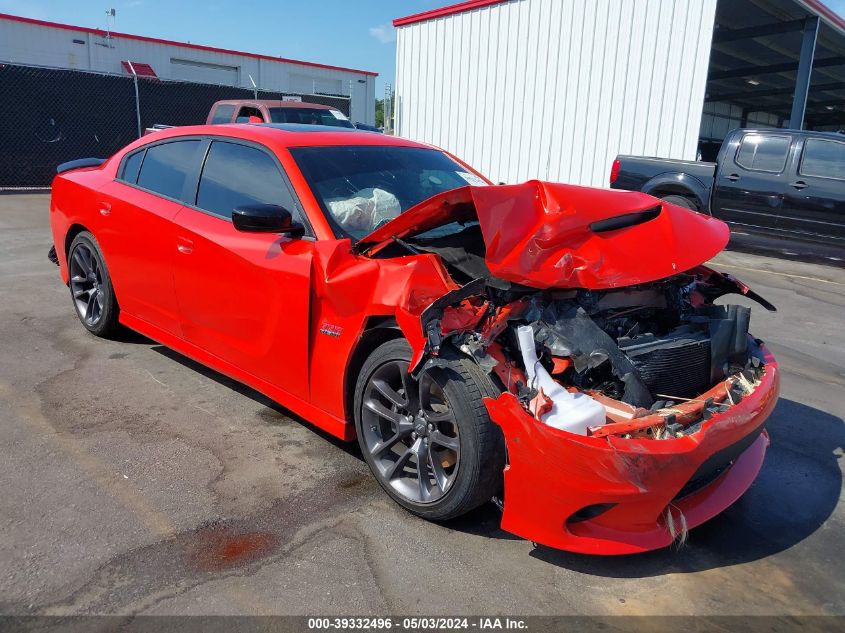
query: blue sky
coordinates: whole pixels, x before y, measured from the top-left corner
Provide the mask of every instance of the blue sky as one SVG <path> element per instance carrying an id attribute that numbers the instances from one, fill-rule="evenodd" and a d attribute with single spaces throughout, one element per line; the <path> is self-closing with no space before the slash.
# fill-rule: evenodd
<path id="1" fill-rule="evenodd" d="M 824 3 L 830 8 L 837 12 L 840 15 L 845 16 L 845 0 L 826 0 Z"/>
<path id="2" fill-rule="evenodd" d="M 102 29 L 106 26 L 105 9 L 113 6 L 118 11 L 113 29 L 117 31 L 344 66 L 379 72 L 375 95 L 383 96 L 385 81 L 393 82 L 395 67 L 395 34 L 391 21 L 395 18 L 451 4 L 458 0 L 281 0 L 252 2 L 248 0 L 97 0 L 0 0 L 0 12 Z M 825 5 L 845 16 L 845 0 L 825 0 Z"/>

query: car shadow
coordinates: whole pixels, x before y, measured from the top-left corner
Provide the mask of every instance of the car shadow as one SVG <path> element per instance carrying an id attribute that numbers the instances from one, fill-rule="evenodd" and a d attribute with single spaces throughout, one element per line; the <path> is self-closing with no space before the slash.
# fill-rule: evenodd
<path id="1" fill-rule="evenodd" d="M 488 503 L 459 517 L 442 522 L 443 527 L 467 534 L 498 540 L 518 541 L 523 539 L 506 531 L 501 528 L 501 522 L 502 512 L 495 504 Z"/>
<path id="2" fill-rule="evenodd" d="M 837 268 L 845 268 L 845 254 L 841 245 L 834 245 L 829 243 L 768 235 L 764 232 L 742 231 L 738 229 L 732 229 L 730 241 L 727 250 L 780 259 L 822 265 Z"/>
<path id="3" fill-rule="evenodd" d="M 690 531 L 688 541 L 682 545 L 637 555 L 610 557 L 580 555 L 540 546 L 534 548 L 529 555 L 548 563 L 590 575 L 620 578 L 638 578 L 673 573 L 693 572 L 751 562 L 790 548 L 816 532 L 833 513 L 839 500 L 842 478 L 839 460 L 845 447 L 845 427 L 841 418 L 798 402 L 781 398 L 767 425 L 771 442 L 763 467 L 756 481 L 740 500 L 717 517 Z M 306 426 L 319 436 L 345 452 L 363 461 L 357 442 L 344 442 L 316 427 L 259 392 L 162 345 L 152 343 L 152 350 L 266 407 L 275 414 L 275 419 L 288 418 Z M 496 540 L 521 540 L 500 528 L 501 512 L 491 502 L 461 517 L 441 523 L 444 528 Z"/>
<path id="4" fill-rule="evenodd" d="M 139 345 L 146 345 L 153 346 L 158 344 L 151 339 L 137 332 L 126 327 L 120 327 L 117 331 L 111 338 L 115 341 L 121 343 Z"/>
<path id="5" fill-rule="evenodd" d="M 187 357 L 165 346 L 149 341 L 152 345 L 150 349 L 219 384 L 266 407 L 273 415 L 262 415 L 264 419 L 280 420 L 286 418 L 303 425 L 325 440 L 349 454 L 363 461 L 357 442 L 346 442 L 330 434 L 315 426 L 308 421 L 282 406 L 260 392 L 244 384 Z"/>
<path id="6" fill-rule="evenodd" d="M 589 575 L 618 578 L 639 578 L 672 573 L 696 572 L 755 561 L 788 549 L 814 534 L 834 512 L 840 496 L 842 477 L 839 461 L 845 441 L 843 420 L 828 413 L 791 400 L 781 398 L 767 425 L 771 438 L 771 445 L 758 478 L 741 499 L 717 517 L 690 531 L 687 542 L 682 545 L 637 555 L 617 557 L 600 557 L 575 554 L 540 546 L 531 551 L 531 556 L 555 565 Z"/>

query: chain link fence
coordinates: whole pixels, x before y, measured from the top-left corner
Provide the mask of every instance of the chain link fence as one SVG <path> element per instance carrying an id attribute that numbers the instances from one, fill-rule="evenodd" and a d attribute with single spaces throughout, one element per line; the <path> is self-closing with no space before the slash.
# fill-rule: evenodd
<path id="1" fill-rule="evenodd" d="M 224 99 L 281 99 L 286 96 L 300 97 L 304 101 L 332 106 L 350 116 L 350 97 L 341 95 L 307 94 L 261 90 L 141 77 L 137 78 L 137 99 L 134 76 L 7 64 L 0 65 L 0 189 L 44 188 L 50 185 L 57 165 L 66 161 L 87 157 L 108 157 L 138 137 L 139 120 L 142 131 L 155 124 L 180 125 L 204 124 L 213 102 Z"/>

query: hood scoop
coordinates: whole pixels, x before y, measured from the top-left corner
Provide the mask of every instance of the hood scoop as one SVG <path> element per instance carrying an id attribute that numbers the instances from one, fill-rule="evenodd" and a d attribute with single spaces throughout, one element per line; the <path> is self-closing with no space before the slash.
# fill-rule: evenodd
<path id="1" fill-rule="evenodd" d="M 589 225 L 590 230 L 596 233 L 600 233 L 635 226 L 657 218 L 662 208 L 659 205 L 651 209 L 634 213 L 625 214 L 594 222 Z"/>

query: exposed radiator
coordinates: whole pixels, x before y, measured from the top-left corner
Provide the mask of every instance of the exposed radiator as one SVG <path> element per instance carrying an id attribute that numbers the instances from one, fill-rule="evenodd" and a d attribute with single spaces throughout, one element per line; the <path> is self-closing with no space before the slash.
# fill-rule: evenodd
<path id="1" fill-rule="evenodd" d="M 704 332 L 692 332 L 684 330 L 672 332 L 662 337 L 648 335 L 619 339 L 618 343 L 620 348 L 630 359 L 639 372 L 643 381 L 655 397 L 659 394 L 684 397 L 695 397 L 710 388 L 710 364 L 711 360 L 710 341 Z"/>

